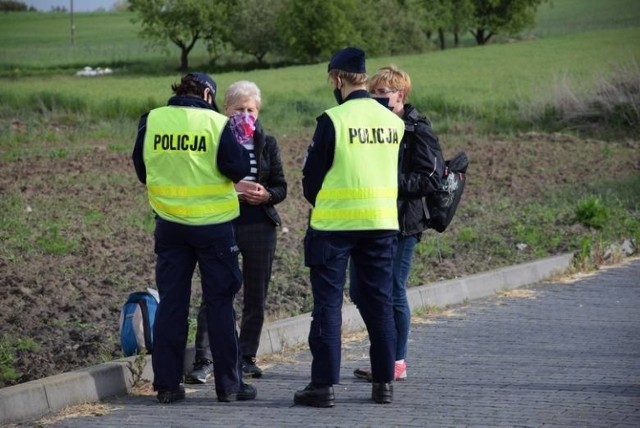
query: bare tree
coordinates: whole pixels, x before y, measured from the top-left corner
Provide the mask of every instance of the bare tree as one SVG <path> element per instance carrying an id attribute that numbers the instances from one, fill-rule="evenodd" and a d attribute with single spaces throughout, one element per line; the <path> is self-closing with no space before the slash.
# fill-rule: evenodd
<path id="1" fill-rule="evenodd" d="M 184 0 L 129 0 L 130 10 L 136 13 L 133 23 L 141 23 L 142 27 L 140 35 L 152 44 L 165 48 L 169 42 L 180 48 L 180 71 L 186 71 L 189 67 L 188 56 L 197 42 L 211 25 L 211 20 L 216 16 L 214 12 L 216 5 L 216 1 Z"/>

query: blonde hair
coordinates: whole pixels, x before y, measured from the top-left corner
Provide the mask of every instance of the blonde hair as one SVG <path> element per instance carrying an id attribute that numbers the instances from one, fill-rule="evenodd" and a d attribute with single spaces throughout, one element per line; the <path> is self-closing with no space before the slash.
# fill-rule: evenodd
<path id="1" fill-rule="evenodd" d="M 257 85 L 253 82 L 245 80 L 241 80 L 233 83 L 229 86 L 225 94 L 224 101 L 224 109 L 235 102 L 248 98 L 253 99 L 256 103 L 258 110 L 261 106 L 261 92 Z"/>
<path id="2" fill-rule="evenodd" d="M 340 78 L 352 85 L 363 85 L 367 83 L 367 73 L 357 73 L 349 72 L 337 69 L 332 69 L 328 74 L 328 79 L 335 79 Z"/>
<path id="3" fill-rule="evenodd" d="M 403 91 L 405 101 L 409 98 L 412 88 L 410 76 L 405 72 L 393 64 L 380 68 L 377 73 L 370 78 L 368 82 L 368 88 L 370 92 L 373 88 L 388 87 L 391 89 Z"/>

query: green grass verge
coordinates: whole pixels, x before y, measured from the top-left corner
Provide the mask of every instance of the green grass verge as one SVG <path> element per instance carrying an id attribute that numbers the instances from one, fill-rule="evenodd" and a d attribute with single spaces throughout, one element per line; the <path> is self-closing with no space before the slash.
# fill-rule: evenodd
<path id="1" fill-rule="evenodd" d="M 391 61 L 409 72 L 414 83 L 414 94 L 411 100 L 422 111 L 428 112 L 440 133 L 462 119 L 487 132 L 504 132 L 525 126 L 519 106 L 534 102 L 545 103 L 553 100 L 555 83 L 568 77 L 579 92 L 592 90 L 598 78 L 612 73 L 615 68 L 631 63 L 640 63 L 640 53 L 636 42 L 640 37 L 640 28 L 588 32 L 547 39 L 475 48 L 469 48 L 424 54 L 370 59 L 368 66 L 371 72 Z M 10 115 L 19 117 L 29 111 L 65 113 L 68 121 L 83 121 L 83 115 L 95 121 L 102 119 L 125 119 L 134 120 L 151 107 L 163 104 L 170 95 L 170 85 L 180 78 L 176 76 L 147 77 L 108 76 L 89 78 L 70 76 L 34 77 L 6 79 L 0 91 L 0 117 Z M 253 80 L 262 88 L 264 102 L 262 117 L 276 133 L 302 132 L 314 125 L 315 116 L 334 103 L 326 78 L 326 64 L 274 70 L 259 70 L 243 73 L 224 73 L 215 76 L 222 93 L 231 82 L 241 79 Z"/>

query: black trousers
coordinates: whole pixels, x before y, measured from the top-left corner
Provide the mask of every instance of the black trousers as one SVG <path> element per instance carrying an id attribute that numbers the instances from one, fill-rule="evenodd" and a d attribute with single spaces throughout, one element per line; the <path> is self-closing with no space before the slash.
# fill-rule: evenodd
<path id="1" fill-rule="evenodd" d="M 238 251 L 234 228 L 231 222 L 216 225 L 190 226 L 157 219 L 155 232 L 156 274 L 156 283 L 160 296 L 154 328 L 154 349 L 152 355 L 154 378 L 153 385 L 155 390 L 175 390 L 182 381 L 183 365 L 188 329 L 188 318 L 192 277 L 197 263 L 201 273 L 203 298 L 207 307 L 207 323 L 203 325 L 212 339 L 212 360 L 214 364 L 215 387 L 217 395 L 238 392 L 240 385 L 240 356 L 233 301 L 241 285 L 241 274 L 238 263 Z"/>
<path id="2" fill-rule="evenodd" d="M 367 329 L 370 340 L 370 357 L 373 382 L 390 382 L 394 375 L 396 336 L 392 297 L 393 283 L 392 276 L 394 259 L 397 246 L 397 234 L 382 234 L 378 232 L 320 232 L 309 228 L 304 239 L 305 265 L 310 268 L 310 278 L 314 302 L 311 325 L 308 340 L 313 359 L 311 366 L 311 381 L 316 384 L 331 385 L 339 383 L 342 347 L 341 338 L 343 296 L 349 258 L 353 261 L 358 273 L 357 286 L 361 296 L 358 306 Z"/>
<path id="3" fill-rule="evenodd" d="M 242 257 L 243 295 L 243 301 L 239 340 L 241 356 L 255 357 L 259 347 L 261 332 L 264 324 L 266 301 L 277 241 L 276 226 L 271 223 L 263 222 L 261 223 L 241 225 L 236 225 L 236 233 L 238 245 Z M 196 341 L 196 360 L 201 359 L 212 360 L 206 321 L 207 316 L 206 303 L 202 301 L 200 307 L 197 320 Z"/>

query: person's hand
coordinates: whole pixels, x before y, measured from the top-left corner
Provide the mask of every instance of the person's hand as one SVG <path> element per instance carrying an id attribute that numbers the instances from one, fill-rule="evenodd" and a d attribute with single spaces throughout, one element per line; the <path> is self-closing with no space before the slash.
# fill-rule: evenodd
<path id="1" fill-rule="evenodd" d="M 239 195 L 240 200 L 249 204 L 254 205 L 259 205 L 267 202 L 270 198 L 270 194 L 265 187 L 256 182 L 254 187 L 245 189 L 243 193 Z"/>
<path id="2" fill-rule="evenodd" d="M 258 183 L 251 181 L 242 180 L 234 185 L 240 201 L 253 205 L 259 205 L 266 202 L 270 199 L 270 194 L 265 187 Z"/>

